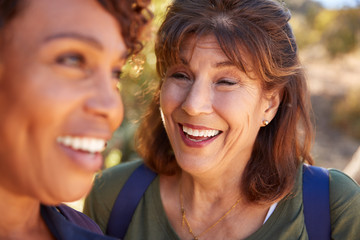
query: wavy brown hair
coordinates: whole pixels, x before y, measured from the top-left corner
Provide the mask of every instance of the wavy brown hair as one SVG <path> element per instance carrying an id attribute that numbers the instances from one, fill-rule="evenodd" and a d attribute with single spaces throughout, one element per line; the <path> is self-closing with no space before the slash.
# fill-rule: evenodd
<path id="1" fill-rule="evenodd" d="M 157 58 L 157 71 L 160 77 L 164 79 L 167 69 L 179 60 L 180 48 L 185 39 L 190 36 L 200 37 L 211 34 L 215 36 L 225 55 L 241 70 L 248 74 L 252 71 L 260 81 L 264 91 L 277 90 L 281 92 L 281 102 L 274 118 L 268 126 L 261 128 L 255 141 L 251 157 L 248 162 L 242 177 L 241 188 L 249 201 L 255 203 L 270 203 L 291 192 L 300 163 L 305 162 L 312 164 L 312 159 L 309 153 L 313 135 L 312 126 L 309 113 L 311 108 L 303 70 L 298 58 L 297 47 L 293 33 L 288 22 L 291 16 L 289 11 L 279 2 L 267 0 L 176 0 L 169 6 L 165 19 L 158 32 L 155 50 Z M 144 159 L 147 165 L 160 174 L 171 175 L 181 170 L 177 164 L 164 128 L 162 124 L 159 108 L 159 97 L 162 81 L 160 81 L 159 86 L 141 123 L 136 136 L 136 144 L 138 152 Z"/>
<path id="2" fill-rule="evenodd" d="M 153 16 L 151 12 L 147 7 L 151 0 L 97 0 L 118 22 L 121 29 L 121 32 L 128 50 L 128 56 L 138 53 L 143 47 L 141 40 L 141 34 L 145 27 L 151 20 Z M 26 0 L 0 0 L 0 29 L 5 25 L 19 13 L 22 9 L 26 7 Z"/>

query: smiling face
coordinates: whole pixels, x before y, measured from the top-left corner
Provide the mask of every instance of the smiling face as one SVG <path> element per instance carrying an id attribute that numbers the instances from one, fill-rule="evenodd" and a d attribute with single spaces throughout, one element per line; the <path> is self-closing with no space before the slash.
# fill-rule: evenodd
<path id="1" fill-rule="evenodd" d="M 232 64 L 224 54 L 213 36 L 200 37 L 194 45 L 194 38 L 189 38 L 182 46 L 180 54 L 182 63 L 172 66 L 168 69 L 160 92 L 160 104 L 163 116 L 163 121 L 178 164 L 184 170 L 194 175 L 207 173 L 216 174 L 244 167 L 250 157 L 254 142 L 260 127 L 263 125 L 263 120 L 271 121 L 275 114 L 279 98 L 278 94 L 263 93 L 260 84 L 260 80 L 250 78 Z"/>
<path id="2" fill-rule="evenodd" d="M 33 0 L 25 2 L 25 7 L 5 29 L 5 45 L 1 48 L 0 83 L 0 134 L 1 138 L 0 155 L 1 164 L 0 173 L 1 187 L 18 195 L 28 196 L 49 204 L 76 200 L 90 190 L 93 174 L 101 168 L 103 162 L 100 152 L 105 146 L 105 142 L 110 139 L 112 133 L 121 123 L 123 116 L 123 108 L 117 87 L 118 75 L 124 63 L 127 51 L 116 20 L 95 1 L 83 0 L 64 0 L 58 1 Z"/>

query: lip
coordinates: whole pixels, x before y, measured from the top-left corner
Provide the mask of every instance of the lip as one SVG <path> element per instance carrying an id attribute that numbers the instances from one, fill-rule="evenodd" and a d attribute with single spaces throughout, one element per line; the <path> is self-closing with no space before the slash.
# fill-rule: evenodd
<path id="1" fill-rule="evenodd" d="M 84 138 L 92 138 L 105 139 L 103 140 L 108 141 L 111 139 L 112 135 L 109 131 L 91 131 L 93 132 L 85 131 L 80 132 L 76 131 L 72 131 L 71 133 L 60 134 L 60 135 L 65 136 L 70 136 Z"/>
<path id="2" fill-rule="evenodd" d="M 210 128 L 202 126 L 194 125 L 186 123 L 179 123 L 179 125 L 188 127 L 193 129 L 204 130 L 215 130 L 212 128 Z"/>
<path id="3" fill-rule="evenodd" d="M 88 151 L 85 151 L 81 149 L 75 149 L 71 146 L 68 146 L 61 142 L 58 141 L 56 142 L 59 147 L 61 151 L 67 155 L 68 159 L 78 167 L 86 171 L 93 172 L 95 172 L 101 170 L 104 161 L 100 151 L 92 153 Z M 75 135 L 73 134 L 68 134 L 63 136 L 71 136 L 75 138 L 77 137 L 80 138 L 93 138 L 102 139 L 106 142 L 109 138 L 110 137 L 106 134 L 91 134 L 93 135 L 86 134 L 88 135 L 80 134 Z M 104 149 L 100 150 L 103 151 Z"/>
<path id="4" fill-rule="evenodd" d="M 103 158 L 101 154 L 99 152 L 95 153 L 86 152 L 81 150 L 76 150 L 72 148 L 59 143 L 58 145 L 61 149 L 69 158 L 73 163 L 84 170 L 92 172 L 96 172 L 96 171 L 100 170 L 103 164 Z"/>
<path id="5" fill-rule="evenodd" d="M 190 127 L 190 128 L 202 130 L 215 130 L 213 129 L 201 126 L 197 126 L 189 124 L 178 124 L 178 126 L 180 134 L 181 137 L 186 146 L 194 148 L 201 148 L 206 146 L 213 142 L 221 133 L 221 132 L 217 135 L 207 140 L 205 140 L 198 142 L 190 141 L 192 140 L 188 139 L 182 129 L 182 126 Z"/>

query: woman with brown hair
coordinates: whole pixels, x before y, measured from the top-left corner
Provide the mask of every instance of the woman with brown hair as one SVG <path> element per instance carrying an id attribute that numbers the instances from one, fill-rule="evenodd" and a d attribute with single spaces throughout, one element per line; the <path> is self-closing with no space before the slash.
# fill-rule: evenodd
<path id="1" fill-rule="evenodd" d="M 270 0 L 175 0 L 170 6 L 164 21 L 159 30 L 155 50 L 157 58 L 157 71 L 161 79 L 159 86 L 137 133 L 137 148 L 145 164 L 158 175 L 148 188 L 136 209 L 124 239 L 309 239 L 309 226 L 304 223 L 302 188 L 304 163 L 313 164 L 310 149 L 312 137 L 312 127 L 309 115 L 310 105 L 303 70 L 298 58 L 297 46 L 289 24 L 290 14 L 280 3 Z M 325 200 L 330 201 L 331 239 L 356 239 L 360 234 L 360 187 L 344 174 L 335 170 L 329 170 L 330 197 Z M 129 176 L 142 162 L 137 161 L 118 166 L 103 173 L 96 181 L 95 187 L 86 201 L 86 212 L 105 229 L 116 198 Z"/>
<path id="2" fill-rule="evenodd" d="M 0 163 L 0 240 L 11 239 L 77 239 L 111 239 L 104 236 L 99 228 L 90 218 L 60 203 L 77 200 L 84 196 L 91 188 L 94 173 L 101 169 L 103 162 L 100 152 L 104 149 L 106 142 L 121 122 L 123 114 L 123 108 L 117 85 L 121 69 L 128 55 L 141 49 L 140 32 L 149 19 L 145 13 L 148 1 L 124 0 L 0 0 Z"/>

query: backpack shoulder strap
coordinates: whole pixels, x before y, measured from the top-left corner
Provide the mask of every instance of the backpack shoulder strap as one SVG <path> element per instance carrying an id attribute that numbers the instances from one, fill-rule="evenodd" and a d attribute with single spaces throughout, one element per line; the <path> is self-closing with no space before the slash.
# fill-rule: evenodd
<path id="1" fill-rule="evenodd" d="M 69 207 L 66 205 L 62 204 L 56 207 L 59 212 L 67 219 L 71 222 L 81 227 L 91 231 L 92 232 L 97 233 L 102 235 L 103 234 L 101 230 L 97 224 L 94 221 L 84 214 Z"/>
<path id="2" fill-rule="evenodd" d="M 158 175 L 143 164 L 142 164 L 137 168 L 136 168 L 124 185 L 116 199 L 109 218 L 106 233 L 111 236 L 119 238 L 123 238 L 125 235 L 132 218 L 137 206 L 145 192 L 148 187 L 155 178 Z"/>
<path id="3" fill-rule="evenodd" d="M 309 240 L 327 240 L 331 239 L 330 207 L 329 194 L 329 175 L 328 170 L 318 167 L 303 164 L 303 200 L 305 223 L 309 238 Z"/>

